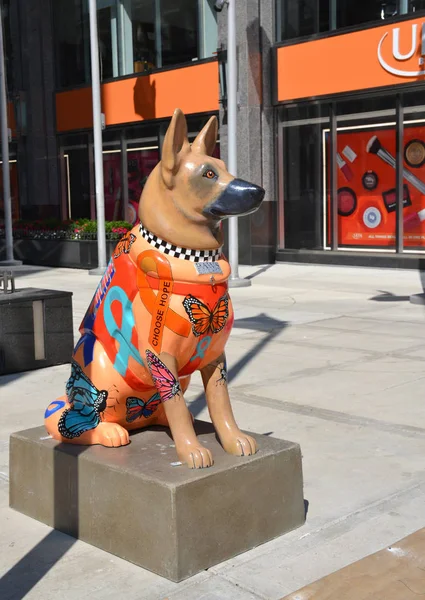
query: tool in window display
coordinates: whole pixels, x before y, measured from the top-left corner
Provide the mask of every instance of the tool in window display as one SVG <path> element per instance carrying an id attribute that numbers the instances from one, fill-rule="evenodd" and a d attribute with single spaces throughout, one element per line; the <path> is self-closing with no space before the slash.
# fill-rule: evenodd
<path id="1" fill-rule="evenodd" d="M 394 157 L 383 147 L 379 140 L 377 136 L 373 136 L 369 141 L 367 145 L 367 152 L 374 154 L 378 156 L 385 162 L 395 169 L 396 169 L 396 161 Z M 403 168 L 403 177 L 413 186 L 425 195 L 425 183 L 418 178 L 412 173 L 408 169 Z"/>
<path id="2" fill-rule="evenodd" d="M 209 412 L 222 445 L 227 452 L 239 456 L 255 454 L 256 441 L 239 429 L 234 418 L 228 393 L 226 360 L 224 349 L 235 318 L 228 292 L 230 267 L 222 252 L 223 234 L 220 222 L 225 218 L 249 214 L 258 209 L 264 197 L 264 189 L 230 175 L 222 161 L 211 156 L 217 143 L 217 117 L 211 118 L 190 146 L 185 116 L 178 108 L 174 114 L 164 140 L 162 158 L 147 179 L 138 208 L 139 223 L 118 244 L 80 327 L 81 337 L 74 350 L 70 377 L 66 386 L 66 395 L 49 404 L 45 416 L 45 425 L 50 435 L 58 441 L 87 445 L 122 446 L 129 443 L 129 431 L 153 425 L 169 425 L 180 461 L 192 468 L 203 468 L 213 465 L 211 453 L 197 439 L 184 397 L 192 373 L 199 369 L 203 380 Z"/>
<path id="3" fill-rule="evenodd" d="M 339 153 L 337 153 L 336 156 L 337 164 L 339 169 L 340 169 L 344 176 L 347 181 L 351 181 L 352 177 L 353 179 L 353 174 L 351 170 L 345 161 L 344 161 Z"/>

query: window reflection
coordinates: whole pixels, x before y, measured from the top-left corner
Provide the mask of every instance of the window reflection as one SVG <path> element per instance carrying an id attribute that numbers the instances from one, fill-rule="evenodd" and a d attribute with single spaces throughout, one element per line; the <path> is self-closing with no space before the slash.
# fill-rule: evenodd
<path id="1" fill-rule="evenodd" d="M 276 6 L 277 24 L 277 40 L 286 40 L 315 35 L 332 30 L 360 26 L 369 23 L 376 22 L 377 24 L 383 20 L 389 19 L 406 14 L 425 10 L 425 0 L 300 0 L 277 0 Z"/>
<path id="2" fill-rule="evenodd" d="M 177 2 L 173 0 L 98 0 L 97 5 L 100 75 L 102 80 L 148 71 L 165 66 L 177 65 L 212 56 L 217 51 L 217 13 L 213 10 L 214 0 L 181 0 Z M 57 80 L 62 88 L 89 82 L 90 78 L 90 46 L 88 0 L 57 0 L 53 3 L 56 38 L 57 62 Z"/>
<path id="3" fill-rule="evenodd" d="M 188 62 L 198 57 L 198 4 L 197 0 L 182 0 L 177 3 L 173 0 L 161 0 L 161 27 L 162 49 L 162 62 L 164 66 L 179 63 Z"/>
<path id="4" fill-rule="evenodd" d="M 141 72 L 157 67 L 155 25 L 155 3 L 150 0 L 134 0 L 132 4 L 132 29 L 133 43 L 134 73 Z"/>
<path id="5" fill-rule="evenodd" d="M 54 0 L 53 5 L 53 11 L 56 39 L 57 81 L 62 88 L 85 83 L 89 81 L 90 58 L 89 51 L 89 28 L 87 4 L 86 0 Z"/>

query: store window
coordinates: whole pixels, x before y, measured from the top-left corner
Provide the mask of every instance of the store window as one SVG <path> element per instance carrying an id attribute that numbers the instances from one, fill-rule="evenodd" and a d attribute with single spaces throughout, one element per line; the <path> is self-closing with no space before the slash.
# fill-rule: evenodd
<path id="1" fill-rule="evenodd" d="M 78 219 L 79 218 L 91 218 L 93 212 L 95 200 L 94 195 L 94 190 L 91 184 L 93 169 L 93 159 L 91 137 L 87 134 L 72 134 L 61 137 L 60 141 L 61 147 L 61 169 L 63 181 L 63 194 L 66 196 L 63 203 L 64 208 L 62 218 Z"/>
<path id="2" fill-rule="evenodd" d="M 425 248 L 425 105 L 418 90 L 403 94 L 368 97 L 315 105 L 311 103 L 280 109 L 279 135 L 280 227 L 279 247 L 291 249 L 313 249 L 423 252 Z M 397 166 L 400 166 L 400 178 L 397 182 Z"/>
<path id="3" fill-rule="evenodd" d="M 281 122 L 279 132 L 279 154 L 281 158 L 279 175 L 281 183 L 283 182 L 283 203 L 280 217 L 283 221 L 284 227 L 280 234 L 280 246 L 295 249 L 323 249 L 323 218 L 326 183 L 323 176 L 324 156 L 324 131 L 329 128 L 330 123 L 327 105 L 319 106 L 312 105 L 298 108 L 284 108 L 281 112 Z"/>
<path id="4" fill-rule="evenodd" d="M 404 247 L 405 251 L 423 250 L 425 246 L 425 107 L 420 93 L 408 93 L 402 95 L 404 128 L 401 149 L 401 159 L 403 163 L 403 183 L 408 192 L 408 200 L 403 199 L 403 229 Z"/>
<path id="5" fill-rule="evenodd" d="M 214 10 L 214 0 L 181 0 L 177 3 L 173 0 L 97 0 L 100 75 L 103 80 L 190 62 L 214 56 L 217 49 L 217 14 Z M 87 0 L 54 0 L 54 14 L 57 50 L 57 79 L 60 87 L 68 87 L 89 82 L 90 78 L 89 16 Z"/>
<path id="6" fill-rule="evenodd" d="M 385 20 L 420 11 L 425 10 L 425 0 L 277 0 L 276 5 L 277 29 L 277 41 L 284 41 L 309 36 L 313 36 L 330 31 L 347 28 L 359 27 L 369 23 L 374 23 L 378 24 Z"/>
<path id="7" fill-rule="evenodd" d="M 328 180 L 326 199 L 327 231 L 325 242 L 328 248 L 332 246 L 342 248 L 394 249 L 396 242 L 396 213 L 397 197 L 396 174 L 396 101 L 394 96 L 336 103 L 336 149 L 331 151 L 331 131 L 326 132 L 326 168 Z M 335 204 L 336 230 L 332 230 L 332 213 L 333 201 Z M 335 186 L 330 179 L 332 162 L 335 170 Z M 405 195 L 409 196 L 409 189 L 404 189 Z"/>
<path id="8" fill-rule="evenodd" d="M 52 4 L 53 8 L 54 28 L 56 39 L 56 56 L 57 82 L 60 87 L 68 87 L 89 82 L 90 75 L 89 25 L 87 6 L 87 0 L 55 0 Z"/>

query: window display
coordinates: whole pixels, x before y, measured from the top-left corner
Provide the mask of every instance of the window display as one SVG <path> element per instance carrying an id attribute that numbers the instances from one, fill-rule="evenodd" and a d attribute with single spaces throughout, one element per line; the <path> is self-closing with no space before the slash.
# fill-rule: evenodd
<path id="1" fill-rule="evenodd" d="M 338 129 L 337 140 L 337 164 L 338 240 L 339 246 L 391 247 L 395 245 L 397 195 L 396 190 L 396 136 L 394 124 Z M 423 122 L 414 124 L 410 122 L 405 124 L 402 156 L 403 164 L 403 223 L 405 247 L 425 246 L 425 141 L 425 127 Z M 326 245 L 330 246 L 330 190 L 327 184 L 326 201 L 327 205 L 327 228 Z M 329 131 L 324 131 L 326 147 L 327 177 L 331 177 L 329 164 L 330 148 Z"/>

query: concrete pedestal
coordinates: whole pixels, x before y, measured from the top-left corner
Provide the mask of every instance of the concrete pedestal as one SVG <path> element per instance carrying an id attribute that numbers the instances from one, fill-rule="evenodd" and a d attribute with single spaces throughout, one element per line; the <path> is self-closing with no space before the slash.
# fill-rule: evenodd
<path id="1" fill-rule="evenodd" d="M 45 428 L 40 427 L 13 434 L 10 441 L 10 506 L 15 509 L 48 525 L 174 581 L 180 581 L 203 570 L 279 536 L 303 524 L 305 519 L 300 447 L 294 443 L 257 435 L 259 451 L 255 456 L 238 458 L 226 454 L 218 443 L 212 425 L 197 421 L 196 429 L 202 443 L 212 451 L 215 461 L 213 468 L 202 470 L 191 470 L 184 466 L 172 466 L 177 460 L 172 440 L 166 429 L 154 428 L 133 434 L 129 447 L 108 449 L 98 446 L 87 447 L 62 444 L 46 438 Z"/>

